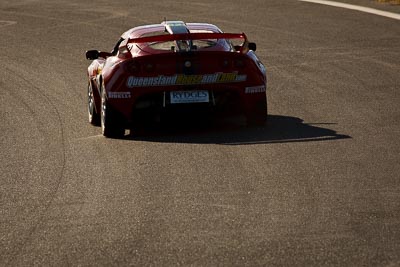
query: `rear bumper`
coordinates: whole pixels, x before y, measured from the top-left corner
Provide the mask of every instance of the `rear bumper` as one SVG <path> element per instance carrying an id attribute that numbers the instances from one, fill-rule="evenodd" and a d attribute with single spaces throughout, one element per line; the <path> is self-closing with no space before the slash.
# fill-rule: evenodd
<path id="1" fill-rule="evenodd" d="M 262 112 L 258 107 L 263 106 L 266 101 L 266 86 L 262 85 L 245 87 L 241 86 L 220 86 L 210 86 L 176 87 L 164 88 L 160 87 L 156 88 L 152 87 L 146 88 L 135 88 L 132 90 L 124 92 L 108 92 L 108 101 L 124 118 L 128 122 L 139 120 L 147 115 L 168 113 L 193 112 L 197 113 L 206 112 L 210 112 L 226 115 L 248 114 Z M 171 98 L 171 92 L 180 91 L 195 91 L 197 90 L 203 90 L 208 92 L 209 98 L 208 103 L 172 103 Z"/>

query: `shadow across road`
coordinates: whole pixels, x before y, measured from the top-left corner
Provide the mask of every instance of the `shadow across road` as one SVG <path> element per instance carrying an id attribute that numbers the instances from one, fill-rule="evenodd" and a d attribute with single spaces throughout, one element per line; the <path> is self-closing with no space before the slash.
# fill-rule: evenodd
<path id="1" fill-rule="evenodd" d="M 244 121 L 238 118 L 234 120 L 216 120 L 212 122 L 203 121 L 203 122 L 175 122 L 162 127 L 144 129 L 125 137 L 131 140 L 155 142 L 178 143 L 211 144 L 232 145 L 265 144 L 299 142 L 307 142 L 324 141 L 351 138 L 350 136 L 339 134 L 335 131 L 328 128 L 330 125 L 334 125 L 337 123 L 304 123 L 302 119 L 294 117 L 277 115 L 269 115 L 267 125 L 260 127 L 246 127 Z"/>

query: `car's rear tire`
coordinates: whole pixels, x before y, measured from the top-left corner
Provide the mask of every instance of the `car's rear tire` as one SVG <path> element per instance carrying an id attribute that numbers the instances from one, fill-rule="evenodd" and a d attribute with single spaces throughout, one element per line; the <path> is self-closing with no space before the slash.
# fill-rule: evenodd
<path id="1" fill-rule="evenodd" d="M 121 116 L 114 110 L 112 106 L 108 103 L 106 93 L 104 86 L 103 86 L 101 91 L 101 121 L 102 133 L 105 137 L 114 138 L 120 138 L 124 136 L 125 130 L 125 129 L 122 122 Z"/>
<path id="2" fill-rule="evenodd" d="M 95 102 L 93 90 L 91 82 L 89 82 L 88 85 L 87 94 L 88 92 L 88 115 L 89 123 L 90 123 L 95 126 L 100 126 L 100 115 L 96 110 L 95 106 Z"/>
<path id="3" fill-rule="evenodd" d="M 255 127 L 266 126 L 268 115 L 267 102 L 265 99 L 265 102 L 263 101 L 257 104 L 252 111 L 248 112 L 246 115 L 246 120 L 247 126 L 251 127 Z"/>

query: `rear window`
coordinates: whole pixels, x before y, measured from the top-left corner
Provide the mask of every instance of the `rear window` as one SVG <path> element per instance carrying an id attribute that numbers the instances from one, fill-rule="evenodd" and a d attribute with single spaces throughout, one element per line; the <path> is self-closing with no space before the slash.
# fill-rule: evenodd
<path id="1" fill-rule="evenodd" d="M 182 46 L 186 43 L 188 45 L 189 45 L 189 41 L 168 41 L 164 42 L 157 42 L 147 43 L 146 46 L 150 47 L 150 48 L 155 50 L 170 51 L 175 51 L 177 46 L 177 45 Z M 192 42 L 192 46 L 196 50 L 200 50 L 215 47 L 218 43 L 218 39 L 207 39 L 205 40 L 193 40 Z M 146 33 L 141 36 L 142 37 L 158 36 L 163 35 L 167 35 L 170 33 L 163 31 L 158 31 L 156 32 Z M 213 33 L 212 31 L 200 30 L 192 30 L 189 32 L 194 33 Z"/>
<path id="2" fill-rule="evenodd" d="M 198 49 L 209 48 L 213 47 L 217 45 L 218 41 L 217 39 L 209 39 L 205 40 L 194 40 L 193 43 L 197 48 Z M 191 33 L 213 33 L 212 31 L 202 30 L 190 30 Z"/>

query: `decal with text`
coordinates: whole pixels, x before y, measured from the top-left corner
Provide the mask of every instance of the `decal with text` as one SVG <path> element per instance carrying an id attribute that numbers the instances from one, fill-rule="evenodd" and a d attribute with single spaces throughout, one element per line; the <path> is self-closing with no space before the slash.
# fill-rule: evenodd
<path id="1" fill-rule="evenodd" d="M 236 72 L 232 73 L 218 73 L 212 74 L 192 75 L 178 74 L 180 75 L 166 76 L 162 75 L 155 77 L 140 77 L 130 76 L 127 80 L 127 85 L 129 88 L 138 87 L 161 86 L 187 85 L 213 84 L 216 83 L 230 83 L 241 82 L 246 81 L 248 75 L 240 75 Z"/>
<path id="2" fill-rule="evenodd" d="M 108 92 L 108 97 L 111 98 L 117 98 L 121 99 L 122 97 L 122 99 L 131 98 L 131 93 L 129 92 Z"/>
<path id="3" fill-rule="evenodd" d="M 262 86 L 246 87 L 245 89 L 245 93 L 248 94 L 262 93 L 266 91 L 266 88 L 263 84 Z"/>

